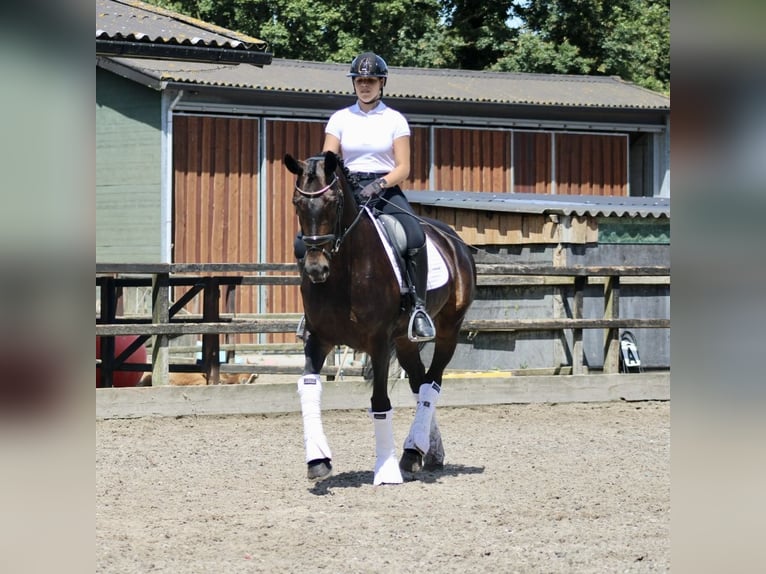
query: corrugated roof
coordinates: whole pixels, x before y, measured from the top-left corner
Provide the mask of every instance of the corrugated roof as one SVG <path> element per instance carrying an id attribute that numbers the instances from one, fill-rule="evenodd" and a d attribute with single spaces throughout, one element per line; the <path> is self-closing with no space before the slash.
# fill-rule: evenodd
<path id="1" fill-rule="evenodd" d="M 479 71 L 391 67 L 385 93 L 388 98 L 414 98 L 437 101 L 622 109 L 670 110 L 670 99 L 665 96 L 613 77 L 489 72 Z M 233 87 L 269 91 L 352 96 L 351 81 L 345 77 L 349 64 L 322 63 L 274 58 L 268 67 L 262 68 L 246 65 L 232 66 L 191 62 L 177 62 L 123 58 L 114 58 L 117 62 L 155 80 L 205 86 Z"/>
<path id="2" fill-rule="evenodd" d="M 572 196 L 560 195 L 544 195 L 521 193 L 503 194 L 480 192 L 430 191 L 406 191 L 405 194 L 411 203 L 431 206 L 505 212 L 529 213 L 613 217 L 629 216 L 638 217 L 670 218 L 670 202 L 669 198 L 647 197 Z"/>
<path id="3" fill-rule="evenodd" d="M 268 46 L 265 41 L 242 34 L 190 17 L 136 0 L 96 0 L 96 40 L 124 40 L 175 45 L 174 44 L 247 50 L 251 49 L 262 50 Z"/>

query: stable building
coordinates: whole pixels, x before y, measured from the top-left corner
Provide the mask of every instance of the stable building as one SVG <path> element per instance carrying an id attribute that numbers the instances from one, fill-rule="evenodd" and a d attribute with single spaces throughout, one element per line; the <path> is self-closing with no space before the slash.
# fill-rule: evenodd
<path id="1" fill-rule="evenodd" d="M 291 202 L 294 179 L 281 162 L 286 152 L 301 159 L 321 150 L 324 125 L 332 112 L 355 101 L 347 65 L 270 58 L 263 42 L 138 2 L 97 0 L 96 184 L 97 262 L 292 262 L 292 242 L 298 227 Z M 477 250 L 476 261 L 537 262 L 562 265 L 632 262 L 669 266 L 670 98 L 613 77 L 530 74 L 390 67 L 385 101 L 408 117 L 412 130 L 412 174 L 403 188 L 418 212 L 443 219 Z M 238 292 L 237 308 L 244 312 L 300 312 L 297 286 Z M 140 53 L 115 46 L 125 42 L 194 47 L 251 53 L 252 62 L 231 60 L 205 61 L 198 55 Z M 554 336 L 540 346 L 537 334 L 529 344 L 533 352 L 494 353 L 500 368 L 549 364 L 561 349 Z M 660 315 L 669 307 L 669 284 L 636 287 L 636 305 L 659 306 Z M 656 367 L 669 365 L 669 330 L 653 330 L 645 339 Z M 535 304 L 543 314 L 563 301 L 558 287 L 548 289 Z M 457 354 L 481 361 L 480 338 Z M 477 302 L 473 314 L 493 313 L 497 305 Z M 500 287 L 487 297 L 496 302 L 510 298 Z M 623 301 L 630 307 L 632 294 L 623 293 Z M 599 365 L 597 350 L 588 362 Z"/>

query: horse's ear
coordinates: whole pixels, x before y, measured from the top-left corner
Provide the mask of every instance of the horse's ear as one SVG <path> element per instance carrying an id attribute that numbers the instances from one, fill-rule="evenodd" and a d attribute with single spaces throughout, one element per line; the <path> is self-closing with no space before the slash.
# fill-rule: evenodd
<path id="1" fill-rule="evenodd" d="M 338 156 L 334 152 L 327 150 L 324 154 L 324 166 L 328 181 L 330 178 L 330 174 L 334 173 L 337 168 L 338 164 Z"/>
<path id="2" fill-rule="evenodd" d="M 292 173 L 299 176 L 303 174 L 304 170 L 302 163 L 295 159 L 289 154 L 284 155 L 284 163 L 288 170 Z"/>

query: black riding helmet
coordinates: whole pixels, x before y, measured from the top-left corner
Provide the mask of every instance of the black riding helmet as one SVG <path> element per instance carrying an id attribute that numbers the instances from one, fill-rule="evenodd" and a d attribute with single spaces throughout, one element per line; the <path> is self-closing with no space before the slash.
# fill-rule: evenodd
<path id="1" fill-rule="evenodd" d="M 352 86 L 356 94 L 356 88 L 354 84 L 355 77 L 371 77 L 382 78 L 382 83 L 380 91 L 377 97 L 372 101 L 381 100 L 383 96 L 383 88 L 386 84 L 388 72 L 387 65 L 383 58 L 372 52 L 365 52 L 355 57 L 351 64 L 350 70 L 346 77 L 352 77 Z"/>
<path id="2" fill-rule="evenodd" d="M 383 78 L 387 78 L 388 72 L 388 68 L 386 63 L 383 58 L 372 52 L 365 52 L 355 57 L 351 64 L 350 70 L 347 76 L 353 78 L 361 76 Z"/>

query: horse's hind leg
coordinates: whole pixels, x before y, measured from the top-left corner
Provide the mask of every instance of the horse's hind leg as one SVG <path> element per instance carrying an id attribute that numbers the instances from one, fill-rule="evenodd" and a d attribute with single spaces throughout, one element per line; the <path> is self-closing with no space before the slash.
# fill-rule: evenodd
<path id="1" fill-rule="evenodd" d="M 438 446 L 441 450 L 439 463 L 443 462 L 443 449 L 441 445 L 441 439 L 434 418 L 436 406 L 441 388 L 436 382 L 428 382 L 421 385 L 416 396 L 417 404 L 415 415 L 409 433 L 404 442 L 404 450 L 400 462 L 400 468 L 407 473 L 413 473 L 422 470 L 424 466 L 424 457 L 431 453 L 431 444 Z M 438 436 L 431 436 L 435 432 Z"/>
<path id="2" fill-rule="evenodd" d="M 430 468 L 437 468 L 443 464 L 444 454 L 441 438 L 435 418 L 435 409 L 440 391 L 440 385 L 429 377 L 421 360 L 418 346 L 408 341 L 400 340 L 397 345 L 397 357 L 410 378 L 410 384 L 416 404 L 416 413 L 408 435 L 405 440 L 403 453 L 399 463 L 400 469 L 406 473 L 414 473 L 420 471 L 426 466 Z"/>
<path id="3" fill-rule="evenodd" d="M 331 459 L 332 455 L 323 428 L 321 417 L 321 403 L 322 385 L 320 372 L 325 359 L 332 346 L 320 344 L 314 335 L 309 335 L 304 348 L 306 362 L 303 375 L 298 379 L 298 393 L 300 398 L 303 421 L 304 439 L 307 467 L 307 476 L 311 481 L 327 477 L 332 471 Z"/>
<path id="4" fill-rule="evenodd" d="M 437 315 L 437 334 L 433 356 L 430 366 L 417 387 L 415 381 L 410 381 L 417 405 L 414 419 L 404 445 L 404 450 L 399 467 L 406 473 L 413 473 L 425 469 L 437 469 L 443 467 L 444 457 L 444 450 L 440 432 L 435 415 L 436 404 L 440 395 L 443 373 L 454 354 L 457 344 L 459 330 L 464 312 L 456 318 L 454 312 L 451 317 L 446 314 Z"/>

